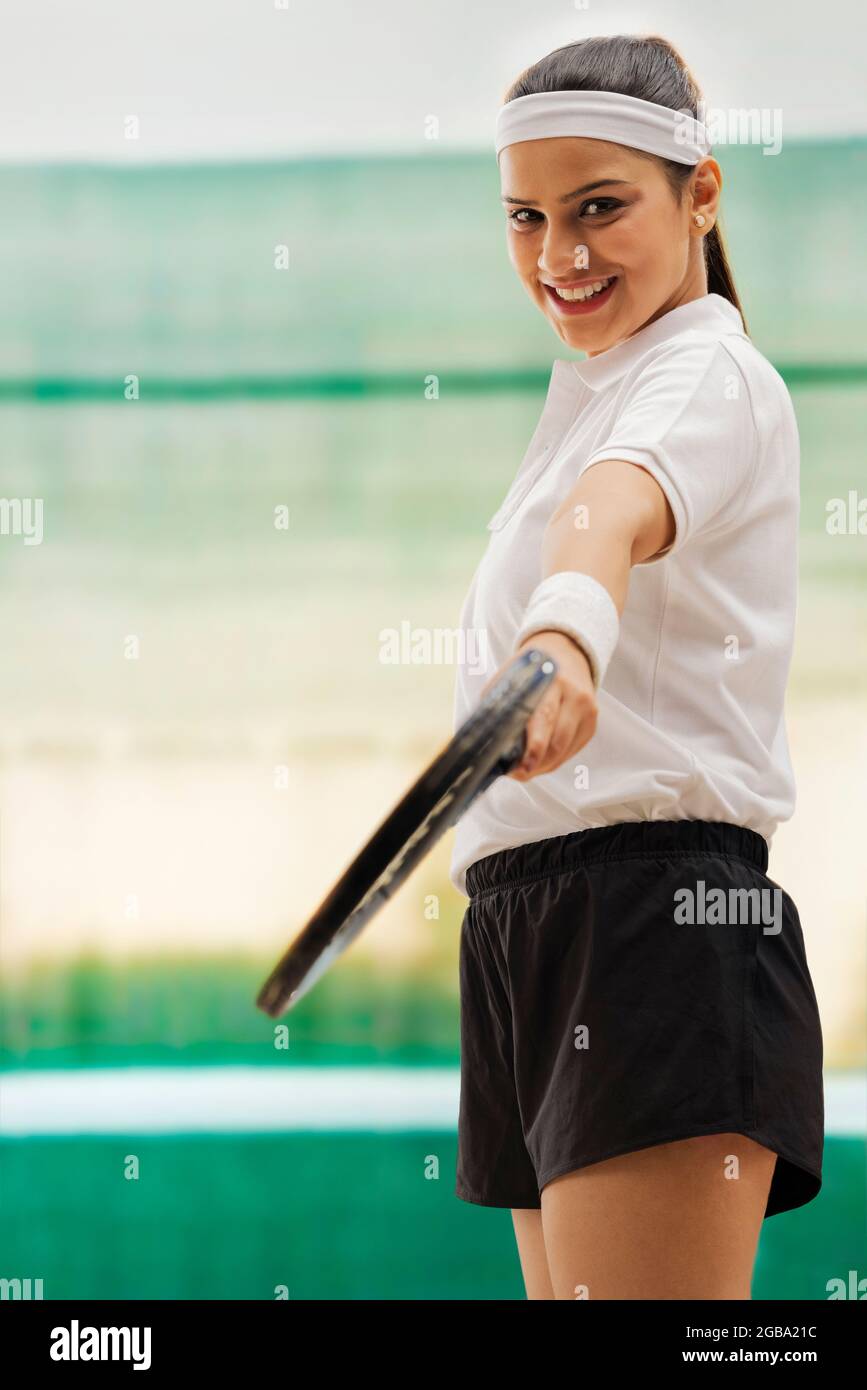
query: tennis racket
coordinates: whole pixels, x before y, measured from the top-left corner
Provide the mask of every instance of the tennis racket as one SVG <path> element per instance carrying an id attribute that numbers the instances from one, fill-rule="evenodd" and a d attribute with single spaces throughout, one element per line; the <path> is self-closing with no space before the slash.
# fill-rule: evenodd
<path id="1" fill-rule="evenodd" d="M 370 837 L 274 968 L 258 994 L 257 1006 L 270 1017 L 279 1017 L 298 1002 L 350 944 L 451 825 L 456 823 L 474 800 L 498 777 L 517 765 L 523 756 L 527 721 L 557 672 L 556 662 L 538 649 L 527 649 L 510 664 L 450 740 Z"/>

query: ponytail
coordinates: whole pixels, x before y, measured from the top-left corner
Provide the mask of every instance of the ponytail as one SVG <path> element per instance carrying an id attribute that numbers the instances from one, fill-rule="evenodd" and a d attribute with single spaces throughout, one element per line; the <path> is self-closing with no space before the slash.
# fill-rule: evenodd
<path id="1" fill-rule="evenodd" d="M 740 314 L 744 327 L 744 332 L 748 332 L 744 313 L 734 281 L 728 258 L 725 244 L 719 224 L 715 224 L 704 239 L 705 262 L 708 286 L 708 292 L 719 295 L 733 304 Z"/>

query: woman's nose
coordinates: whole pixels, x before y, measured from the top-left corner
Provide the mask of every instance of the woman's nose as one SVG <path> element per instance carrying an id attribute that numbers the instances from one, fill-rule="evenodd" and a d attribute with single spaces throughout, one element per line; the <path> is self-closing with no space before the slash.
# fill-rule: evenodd
<path id="1" fill-rule="evenodd" d="M 579 240 L 573 230 L 557 231 L 549 228 L 539 257 L 538 266 L 541 278 L 562 279 L 576 269 L 583 270 L 592 269 L 590 248 L 588 244 Z"/>

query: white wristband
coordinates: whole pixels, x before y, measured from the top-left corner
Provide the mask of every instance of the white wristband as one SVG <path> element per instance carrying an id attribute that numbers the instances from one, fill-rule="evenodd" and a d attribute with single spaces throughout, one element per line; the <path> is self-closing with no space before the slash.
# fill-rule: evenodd
<path id="1" fill-rule="evenodd" d="M 517 648 L 536 631 L 555 630 L 564 632 L 578 643 L 587 656 L 596 688 L 600 685 L 617 643 L 619 634 L 619 619 L 616 607 L 607 589 L 590 575 L 573 571 L 564 571 L 553 574 L 541 582 L 532 592 L 515 644 Z"/>

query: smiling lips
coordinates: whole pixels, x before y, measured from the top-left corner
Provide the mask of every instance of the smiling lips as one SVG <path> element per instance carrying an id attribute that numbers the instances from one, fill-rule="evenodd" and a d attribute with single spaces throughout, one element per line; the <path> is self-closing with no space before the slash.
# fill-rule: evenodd
<path id="1" fill-rule="evenodd" d="M 610 298 L 617 281 L 617 276 L 585 281 L 568 287 L 557 287 L 543 282 L 545 290 L 561 314 L 588 313 L 600 307 Z"/>

